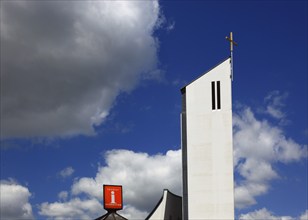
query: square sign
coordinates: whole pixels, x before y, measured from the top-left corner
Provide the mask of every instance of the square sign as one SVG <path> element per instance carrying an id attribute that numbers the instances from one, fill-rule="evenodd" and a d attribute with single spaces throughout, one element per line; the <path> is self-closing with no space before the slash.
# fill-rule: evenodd
<path id="1" fill-rule="evenodd" d="M 123 205 L 122 196 L 122 186 L 116 185 L 104 185 L 104 208 L 107 210 L 118 210 L 122 209 Z"/>

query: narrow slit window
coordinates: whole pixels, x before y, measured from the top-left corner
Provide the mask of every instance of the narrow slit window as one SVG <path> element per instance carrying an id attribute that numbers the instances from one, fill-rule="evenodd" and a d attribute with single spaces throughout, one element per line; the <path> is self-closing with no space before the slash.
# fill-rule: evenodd
<path id="1" fill-rule="evenodd" d="M 220 81 L 215 82 L 217 83 L 217 109 L 221 109 L 221 102 L 220 87 Z"/>
<path id="2" fill-rule="evenodd" d="M 215 110 L 216 108 L 216 103 L 215 98 L 216 100 L 215 93 L 215 83 L 213 80 L 211 83 L 212 97 L 212 110 Z"/>

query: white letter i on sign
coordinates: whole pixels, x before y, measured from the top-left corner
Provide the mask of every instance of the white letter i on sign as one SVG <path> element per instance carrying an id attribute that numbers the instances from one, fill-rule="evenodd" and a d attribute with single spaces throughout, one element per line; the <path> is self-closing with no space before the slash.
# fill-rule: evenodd
<path id="1" fill-rule="evenodd" d="M 111 191 L 111 203 L 114 204 L 115 202 L 115 196 L 114 191 Z"/>

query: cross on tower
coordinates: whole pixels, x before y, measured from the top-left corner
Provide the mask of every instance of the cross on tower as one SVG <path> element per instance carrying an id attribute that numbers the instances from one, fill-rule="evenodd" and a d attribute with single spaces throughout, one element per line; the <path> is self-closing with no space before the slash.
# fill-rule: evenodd
<path id="1" fill-rule="evenodd" d="M 230 50 L 232 53 L 233 49 L 233 45 L 237 46 L 238 45 L 233 39 L 233 35 L 231 31 L 230 33 L 230 37 L 226 36 L 226 38 L 230 43 Z"/>

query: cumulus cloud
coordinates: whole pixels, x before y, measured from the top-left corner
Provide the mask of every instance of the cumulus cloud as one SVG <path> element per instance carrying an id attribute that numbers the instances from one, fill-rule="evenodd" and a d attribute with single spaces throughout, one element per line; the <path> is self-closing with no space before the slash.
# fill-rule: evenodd
<path id="1" fill-rule="evenodd" d="M 58 173 L 60 177 L 61 176 L 62 178 L 66 178 L 70 176 L 74 173 L 74 169 L 71 167 L 67 167 L 65 168 Z"/>
<path id="2" fill-rule="evenodd" d="M 277 173 L 273 168 L 273 163 L 288 163 L 298 161 L 307 156 L 307 152 L 304 146 L 300 145 L 290 138 L 287 137 L 281 128 L 271 124 L 270 122 L 264 119 L 258 120 L 250 107 L 244 107 L 233 114 L 234 138 L 234 158 L 235 172 L 242 176 L 244 180 L 237 181 L 235 189 L 235 199 L 237 208 L 243 208 L 252 205 L 256 203 L 256 197 L 267 193 L 270 187 L 270 181 L 279 177 Z"/>
<path id="3" fill-rule="evenodd" d="M 62 192 L 58 193 L 58 197 L 60 200 L 64 200 L 65 201 L 68 197 L 69 193 L 66 191 L 60 191 Z"/>
<path id="4" fill-rule="evenodd" d="M 147 211 L 141 211 L 134 207 L 130 205 L 126 205 L 125 207 L 124 205 L 123 211 L 122 209 L 119 213 L 123 216 L 125 216 L 125 218 L 130 219 L 137 219 L 135 220 L 145 219 L 145 216 L 149 215 Z"/>
<path id="5" fill-rule="evenodd" d="M 107 166 L 100 167 L 95 178 L 82 178 L 75 182 L 72 188 L 72 193 L 76 195 L 84 193 L 90 196 L 102 199 L 103 195 L 101 187 L 104 183 L 117 184 L 123 185 L 125 201 L 129 204 L 142 210 L 150 210 L 162 193 L 164 188 L 169 188 L 172 192 L 180 194 L 181 190 L 181 163 L 180 150 L 176 151 L 169 151 L 164 155 L 157 155 L 151 156 L 145 153 L 138 153 L 126 150 L 113 150 L 106 153 L 105 159 Z"/>
<path id="6" fill-rule="evenodd" d="M 280 125 L 281 123 L 283 125 L 288 123 L 288 121 L 286 119 L 287 114 L 283 111 L 284 106 L 285 108 L 286 99 L 288 98 L 289 94 L 286 92 L 283 93 L 277 90 L 273 91 L 272 91 L 264 98 L 264 102 L 266 106 L 266 107 L 263 111 L 270 116 L 280 121 Z"/>
<path id="7" fill-rule="evenodd" d="M 103 201 L 103 184 L 114 184 L 123 185 L 123 196 L 125 205 L 122 214 L 131 219 L 140 219 L 145 218 L 148 213 L 154 207 L 161 196 L 164 188 L 169 188 L 172 192 L 181 195 L 181 150 L 169 151 L 165 154 L 159 154 L 151 156 L 145 153 L 139 153 L 127 150 L 112 150 L 105 153 L 106 166 L 100 166 L 95 177 L 84 177 L 75 181 L 71 189 L 72 198 L 68 201 L 51 203 L 44 203 L 39 214 L 57 219 L 58 217 L 69 218 L 77 217 L 67 210 L 75 204 L 82 206 L 83 201 L 79 200 L 76 204 L 76 198 L 84 196 L 92 201 Z M 86 213 L 85 216 L 97 217 L 105 211 L 96 208 L 95 211 L 100 211 L 100 213 Z M 82 210 L 75 205 L 78 214 L 87 210 Z M 59 213 L 56 209 L 60 209 Z"/>
<path id="8" fill-rule="evenodd" d="M 256 210 L 245 214 L 241 214 L 239 217 L 239 220 L 264 220 L 262 219 L 271 220 L 307 220 L 308 218 L 308 210 L 305 211 L 302 215 L 294 217 L 290 216 L 278 216 L 273 213 L 265 208 L 261 208 L 263 209 Z"/>
<path id="9" fill-rule="evenodd" d="M 39 214 L 44 216 L 48 216 L 48 218 L 56 220 L 62 220 L 89 219 L 93 219 L 94 216 L 98 218 L 102 212 L 103 214 L 103 207 L 100 202 L 96 199 L 94 198 L 90 199 L 82 200 L 78 198 L 75 198 L 65 203 L 61 202 L 50 203 L 46 202 L 41 204 Z"/>
<path id="10" fill-rule="evenodd" d="M 262 208 L 262 209 L 251 212 L 246 214 L 242 214 L 240 215 L 239 220 L 260 220 L 264 219 L 269 220 L 293 220 L 297 219 L 290 216 L 276 216 L 271 212 L 266 209 L 267 208 Z"/>
<path id="11" fill-rule="evenodd" d="M 11 220 L 20 219 L 33 219 L 32 208 L 31 204 L 29 203 L 29 199 L 31 195 L 27 187 L 18 184 L 13 181 L 6 181 L 2 180 L 0 183 L 0 218 L 3 219 Z"/>
<path id="12" fill-rule="evenodd" d="M 302 220 L 308 220 L 308 208 L 300 217 L 299 219 Z"/>
<path id="13" fill-rule="evenodd" d="M 101 124 L 108 114 L 118 94 L 123 91 L 130 91 L 142 77 L 152 72 L 149 77 L 159 77 L 158 71 L 156 71 L 158 42 L 152 34 L 159 23 L 160 6 L 157 1 L 1 1 L 1 80 L 2 84 L 1 91 L 1 132 L 2 138 L 45 136 L 59 136 L 83 134 L 90 135 L 95 133 L 95 126 Z"/>

